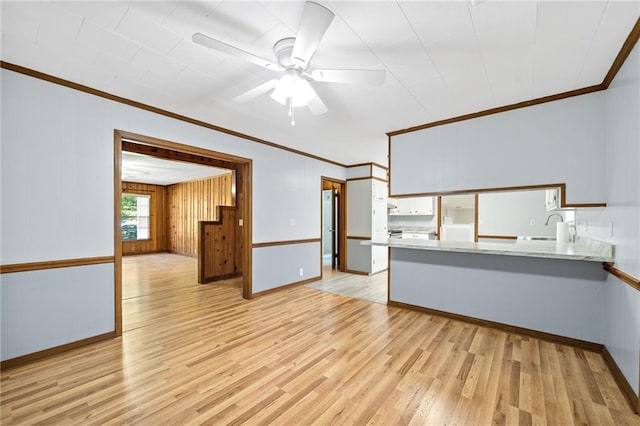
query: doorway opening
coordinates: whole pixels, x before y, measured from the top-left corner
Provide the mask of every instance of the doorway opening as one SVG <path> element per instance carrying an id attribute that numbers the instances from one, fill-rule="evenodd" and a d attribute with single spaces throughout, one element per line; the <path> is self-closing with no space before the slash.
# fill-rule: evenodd
<path id="1" fill-rule="evenodd" d="M 252 298 L 252 260 L 251 243 L 252 239 L 251 186 L 252 160 L 205 149 L 122 131 L 116 130 L 114 134 L 114 206 L 115 280 L 115 323 L 116 335 L 122 335 L 122 260 L 123 250 L 122 205 L 123 201 L 122 194 L 128 190 L 123 183 L 123 174 L 122 159 L 123 153 L 148 157 L 159 160 L 169 160 L 175 163 L 187 163 L 219 169 L 224 169 L 230 195 L 226 198 L 233 199 L 233 206 L 221 207 L 222 202 L 217 205 L 216 220 L 194 221 L 190 217 L 190 229 L 196 228 L 200 231 L 198 235 L 191 235 L 191 244 L 197 245 L 197 249 L 193 249 L 198 257 L 198 276 L 206 272 L 210 273 L 233 272 L 229 275 L 241 277 L 242 285 L 242 296 L 246 299 Z M 206 247 L 216 244 L 217 226 L 222 227 L 222 218 L 227 218 L 224 231 L 234 239 L 233 248 L 225 247 L 224 251 L 233 261 L 233 271 L 228 271 L 227 259 L 220 263 L 221 268 L 207 270 L 204 266 L 213 264 L 212 254 L 205 258 Z M 149 234 L 150 230 L 145 230 L 143 225 L 153 223 L 136 212 L 142 237 Z M 128 239 L 133 233 L 133 220 L 126 229 Z M 204 279 L 201 283 L 207 282 L 206 274 Z M 208 250 L 210 254 L 216 250 Z"/>
<path id="2" fill-rule="evenodd" d="M 344 272 L 346 268 L 346 236 L 345 232 L 346 218 L 345 192 L 346 182 L 339 180 L 326 177 L 322 177 L 321 194 L 321 230 L 322 246 L 321 257 L 322 275 L 336 271 Z"/>

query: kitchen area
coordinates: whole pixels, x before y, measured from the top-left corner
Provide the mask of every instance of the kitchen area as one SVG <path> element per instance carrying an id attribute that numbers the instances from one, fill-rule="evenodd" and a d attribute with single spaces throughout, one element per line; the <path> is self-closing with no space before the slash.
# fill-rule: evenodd
<path id="1" fill-rule="evenodd" d="M 388 224 L 389 238 L 398 239 L 408 239 L 406 238 L 433 240 L 437 239 L 437 197 L 414 197 L 409 198 L 389 198 L 387 203 L 388 211 Z"/>
<path id="2" fill-rule="evenodd" d="M 388 198 L 388 237 L 392 239 L 412 239 L 471 242 L 515 242 L 519 239 L 524 240 L 531 239 L 551 241 L 559 238 L 563 241 L 574 240 L 576 232 L 575 209 L 569 208 L 560 208 L 560 188 L 537 189 L 429 196 L 393 198 Z"/>
<path id="3" fill-rule="evenodd" d="M 606 274 L 602 264 L 614 261 L 614 248 L 612 244 L 575 235 L 576 229 L 584 225 L 576 219 L 576 212 L 587 210 L 593 215 L 604 208 L 563 206 L 561 188 L 547 187 L 425 197 L 406 197 L 388 200 L 389 238 L 368 240 L 364 245 L 390 248 L 388 305 L 436 313 L 445 313 L 459 319 L 495 324 L 507 324 L 526 334 L 529 330 L 563 336 L 580 341 L 595 342 L 602 333 L 602 312 L 597 307 L 604 291 L 602 283 Z"/>

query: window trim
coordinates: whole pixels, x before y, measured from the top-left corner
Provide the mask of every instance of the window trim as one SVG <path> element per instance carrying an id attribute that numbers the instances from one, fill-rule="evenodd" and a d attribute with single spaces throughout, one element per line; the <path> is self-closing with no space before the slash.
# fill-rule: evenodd
<path id="1" fill-rule="evenodd" d="M 135 192 L 123 191 L 121 195 L 121 206 L 120 223 L 121 241 L 124 243 L 130 243 L 144 241 L 151 241 L 152 239 L 151 232 L 152 226 L 151 203 L 152 199 L 151 194 L 144 194 Z M 122 220 L 129 216 L 122 215 L 122 198 L 126 196 L 139 198 L 142 197 L 147 198 L 149 203 L 148 214 L 146 217 L 148 218 L 148 237 L 146 238 L 127 239 L 123 238 L 122 233 Z M 136 230 L 138 227 L 136 223 Z"/>

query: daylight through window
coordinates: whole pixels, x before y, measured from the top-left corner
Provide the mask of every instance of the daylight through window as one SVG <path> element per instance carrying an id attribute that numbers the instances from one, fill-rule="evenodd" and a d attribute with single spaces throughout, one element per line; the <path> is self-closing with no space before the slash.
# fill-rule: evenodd
<path id="1" fill-rule="evenodd" d="M 145 240 L 150 238 L 150 195 L 127 194 L 123 194 L 121 205 L 121 232 L 123 241 L 140 240 Z"/>

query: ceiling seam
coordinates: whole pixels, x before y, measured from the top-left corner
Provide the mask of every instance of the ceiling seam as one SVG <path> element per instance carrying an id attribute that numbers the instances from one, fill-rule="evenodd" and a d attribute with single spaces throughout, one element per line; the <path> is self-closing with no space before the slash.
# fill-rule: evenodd
<path id="1" fill-rule="evenodd" d="M 540 1 L 536 1 L 535 25 L 534 38 L 533 61 L 533 66 L 531 72 L 531 89 L 530 98 L 534 98 L 536 89 L 536 80 L 535 75 L 536 77 L 537 57 L 537 46 L 539 27 Z"/>
<path id="2" fill-rule="evenodd" d="M 598 21 L 598 24 L 595 31 L 594 31 L 588 46 L 589 46 L 586 54 L 583 60 L 577 77 L 578 81 L 580 81 L 582 75 L 584 70 L 587 59 L 589 58 L 593 48 L 593 44 L 596 37 L 599 31 L 605 14 L 610 4 L 608 1 L 602 12 Z"/>
<path id="3" fill-rule="evenodd" d="M 435 62 L 427 51 L 426 47 L 417 33 L 414 27 L 408 18 L 405 12 L 400 4 L 398 0 L 395 1 L 407 24 L 413 33 L 416 39 L 420 45 L 424 53 L 431 63 L 436 71 L 440 79 L 445 87 L 450 94 L 451 90 L 447 82 L 444 78 L 440 70 L 437 66 Z M 425 110 L 429 113 L 429 109 L 424 106 L 420 100 L 416 99 L 416 101 L 422 105 Z M 412 96 L 414 94 L 411 92 Z"/>
<path id="4" fill-rule="evenodd" d="M 497 104 L 493 88 L 491 82 L 489 78 L 485 60 L 484 51 L 479 43 L 477 31 L 473 17 L 472 10 L 471 12 L 472 7 L 476 7 L 478 3 L 476 5 L 472 5 L 470 1 L 467 5 L 467 9 L 473 30 L 476 42 L 479 49 L 478 49 L 481 53 L 480 55 L 486 81 L 490 91 L 491 95 L 492 102 L 494 106 Z"/>
<path id="5" fill-rule="evenodd" d="M 397 83 L 424 109 L 427 114 L 429 114 L 429 110 L 425 106 L 401 81 L 396 75 L 395 73 L 388 68 L 386 64 L 364 40 L 360 36 L 356 30 L 352 27 L 341 17 L 340 18 L 343 23 L 349 28 L 362 44 L 366 46 L 369 51 L 383 66 L 389 74 L 393 76 Z M 330 4 L 329 2 L 326 3 Z M 397 0 L 396 3 L 397 6 Z"/>

